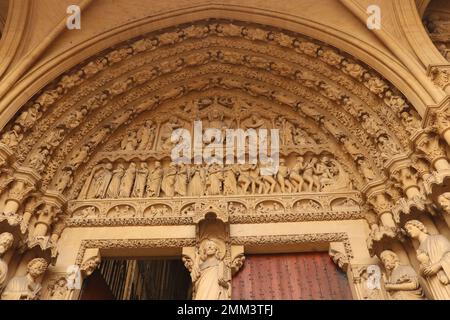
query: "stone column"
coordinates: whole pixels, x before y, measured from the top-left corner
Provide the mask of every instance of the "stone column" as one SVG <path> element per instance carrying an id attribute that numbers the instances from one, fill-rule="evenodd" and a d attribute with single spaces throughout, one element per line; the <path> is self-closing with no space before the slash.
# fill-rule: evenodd
<path id="1" fill-rule="evenodd" d="M 47 204 L 44 207 L 37 212 L 38 218 L 35 225 L 34 233 L 34 237 L 45 236 L 46 236 L 50 227 L 57 215 L 59 211 L 58 209 L 51 205 Z"/>
<path id="2" fill-rule="evenodd" d="M 50 239 L 50 242 L 56 245 L 56 244 L 60 237 L 66 226 L 65 221 L 62 219 L 58 219 L 58 220 L 55 224 L 54 222 L 53 228 Z"/>
<path id="3" fill-rule="evenodd" d="M 57 215 L 61 213 L 61 209 L 66 202 L 66 199 L 60 193 L 53 191 L 48 191 L 42 198 L 45 203 L 44 207 L 38 211 L 38 217 L 37 221 L 35 225 L 34 235 L 35 237 L 42 236 L 47 236 L 49 230 Z"/>
<path id="4" fill-rule="evenodd" d="M 373 195 L 369 198 L 369 202 L 370 202 L 376 214 L 378 215 L 381 222 L 384 227 L 393 228 L 397 228 L 391 211 L 392 205 L 391 201 L 389 197 L 386 193 L 382 192 L 383 193 L 377 193 Z"/>
<path id="5" fill-rule="evenodd" d="M 28 194 L 34 189 L 36 183 L 40 177 L 38 173 L 33 169 L 25 167 L 19 167 L 16 172 L 12 183 L 8 191 L 8 196 L 5 202 L 5 205 L 3 211 L 4 213 L 13 215 L 17 213 L 17 211 L 22 203 L 25 199 Z"/>

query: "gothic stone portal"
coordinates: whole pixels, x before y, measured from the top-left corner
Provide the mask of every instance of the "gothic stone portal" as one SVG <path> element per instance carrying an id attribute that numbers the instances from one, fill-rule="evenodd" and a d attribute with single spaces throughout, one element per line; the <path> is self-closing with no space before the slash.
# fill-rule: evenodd
<path id="1" fill-rule="evenodd" d="M 293 254 L 283 268 L 293 268 L 303 252 L 316 252 L 332 285 L 322 296 L 350 298 L 342 279 L 319 252 L 328 252 L 331 259 L 346 275 L 353 299 L 437 298 L 449 298 L 447 249 L 449 245 L 447 177 L 450 171 L 448 160 L 449 123 L 432 114 L 425 122 L 411 103 L 385 79 L 372 69 L 346 53 L 326 44 L 293 32 L 246 22 L 219 20 L 202 20 L 138 36 L 94 56 L 67 71 L 28 101 L 2 130 L 0 144 L 0 287 L 4 287 L 1 299 L 77 299 L 81 290 L 67 287 L 67 281 L 80 275 L 82 281 L 93 275 L 103 259 L 177 257 L 189 272 L 193 299 L 227 299 L 237 296 L 245 296 L 249 291 L 234 284 L 251 270 L 258 272 L 256 254 Z M 280 129 L 280 168 L 270 176 L 261 174 L 268 164 L 174 164 L 171 157 L 173 130 L 184 129 L 192 134 L 199 119 L 205 128 L 230 129 Z M 293 297 L 302 298 L 295 287 L 289 293 Z M 381 281 L 379 286 L 369 285 L 374 278 Z M 227 141 L 219 138 L 215 143 L 224 146 Z M 421 130 L 426 121 L 431 123 L 430 128 Z M 322 297 L 311 292 L 313 299 Z M 339 286 L 341 294 L 332 291 Z M 250 264 L 245 267 L 245 254 Z"/>

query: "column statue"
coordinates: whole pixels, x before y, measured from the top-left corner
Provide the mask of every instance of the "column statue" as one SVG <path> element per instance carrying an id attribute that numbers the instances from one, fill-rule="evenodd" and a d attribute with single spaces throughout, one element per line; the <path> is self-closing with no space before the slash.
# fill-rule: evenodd
<path id="1" fill-rule="evenodd" d="M 42 258 L 35 258 L 28 263 L 27 268 L 27 274 L 24 276 L 16 276 L 11 279 L 2 294 L 1 299 L 4 300 L 37 300 L 41 292 L 42 287 L 39 280 L 44 273 L 47 269 L 48 265 L 46 261 Z"/>
<path id="2" fill-rule="evenodd" d="M 8 264 L 2 258 L 5 253 L 12 247 L 14 240 L 13 236 L 10 232 L 5 232 L 0 234 L 0 293 L 1 291 L 5 285 L 6 280 L 8 272 Z"/>
<path id="3" fill-rule="evenodd" d="M 400 261 L 397 255 L 392 251 L 386 250 L 381 253 L 380 257 L 387 272 L 388 276 L 387 280 L 385 282 L 385 288 L 388 292 L 393 300 L 424 300 L 424 294 L 419 282 L 419 279 L 414 269 L 408 265 L 400 265 Z"/>
<path id="4" fill-rule="evenodd" d="M 420 245 L 417 251 L 417 257 L 420 263 L 420 272 L 427 280 L 433 295 L 436 300 L 446 300 L 450 299 L 450 241 L 442 235 L 430 235 L 423 223 L 417 220 L 410 220 L 405 225 L 405 229 L 410 237 L 419 241 Z"/>
<path id="5" fill-rule="evenodd" d="M 200 243 L 198 251 L 195 256 L 195 260 L 192 266 L 191 275 L 194 287 L 193 290 L 193 300 L 225 300 L 230 298 L 231 275 L 228 275 L 228 270 L 224 263 L 225 248 L 225 244 L 219 240 L 205 239 Z"/>

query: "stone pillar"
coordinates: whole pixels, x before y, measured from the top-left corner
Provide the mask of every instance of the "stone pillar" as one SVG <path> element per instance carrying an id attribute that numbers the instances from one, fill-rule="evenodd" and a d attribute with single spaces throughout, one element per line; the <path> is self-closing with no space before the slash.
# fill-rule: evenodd
<path id="1" fill-rule="evenodd" d="M 19 167 L 14 175 L 13 181 L 8 191 L 8 196 L 6 199 L 4 208 L 3 212 L 7 214 L 16 214 L 19 208 L 26 197 L 34 188 L 36 183 L 40 177 L 38 173 L 33 169 L 25 167 Z"/>
<path id="2" fill-rule="evenodd" d="M 57 192 L 52 191 L 48 191 L 42 198 L 45 203 L 44 207 L 38 211 L 38 218 L 35 225 L 34 234 L 35 237 L 43 236 L 47 236 L 49 230 L 57 215 L 61 213 L 61 209 L 66 202 L 65 198 L 61 194 Z"/>
<path id="3" fill-rule="evenodd" d="M 22 217 L 21 226 L 21 233 L 25 233 L 29 226 L 29 222 L 31 218 L 36 210 L 36 209 L 39 204 L 36 199 L 35 197 L 31 197 L 25 204 L 24 208 L 24 212 Z"/>
<path id="4" fill-rule="evenodd" d="M 369 201 L 373 207 L 374 210 L 378 216 L 383 226 L 391 228 L 397 228 L 391 211 L 392 207 L 391 201 L 388 195 L 384 192 L 381 193 L 377 193 L 372 195 L 369 199 Z"/>
<path id="5" fill-rule="evenodd" d="M 62 233 L 66 226 L 65 221 L 62 219 L 58 219 L 58 220 L 55 224 L 54 222 L 53 228 L 50 239 L 50 242 L 56 245 L 57 241 L 58 241 Z"/>
<path id="6" fill-rule="evenodd" d="M 46 236 L 50 227 L 58 212 L 58 211 L 55 207 L 46 204 L 42 209 L 38 210 L 37 215 L 38 213 L 38 218 L 35 225 L 34 233 L 34 237 L 42 236 Z"/>

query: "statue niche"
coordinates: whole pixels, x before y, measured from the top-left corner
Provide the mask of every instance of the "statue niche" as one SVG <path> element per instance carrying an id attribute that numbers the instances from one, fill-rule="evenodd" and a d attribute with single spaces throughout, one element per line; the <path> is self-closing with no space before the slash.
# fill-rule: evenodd
<path id="1" fill-rule="evenodd" d="M 195 248 L 183 248 L 183 262 L 190 273 L 193 287 L 192 300 L 227 300 L 231 299 L 231 283 L 232 275 L 237 272 L 242 265 L 244 260 L 242 247 L 238 247 L 233 248 L 228 244 L 229 234 L 229 226 L 220 220 L 217 219 L 214 213 L 209 213 L 197 224 L 197 244 Z"/>

